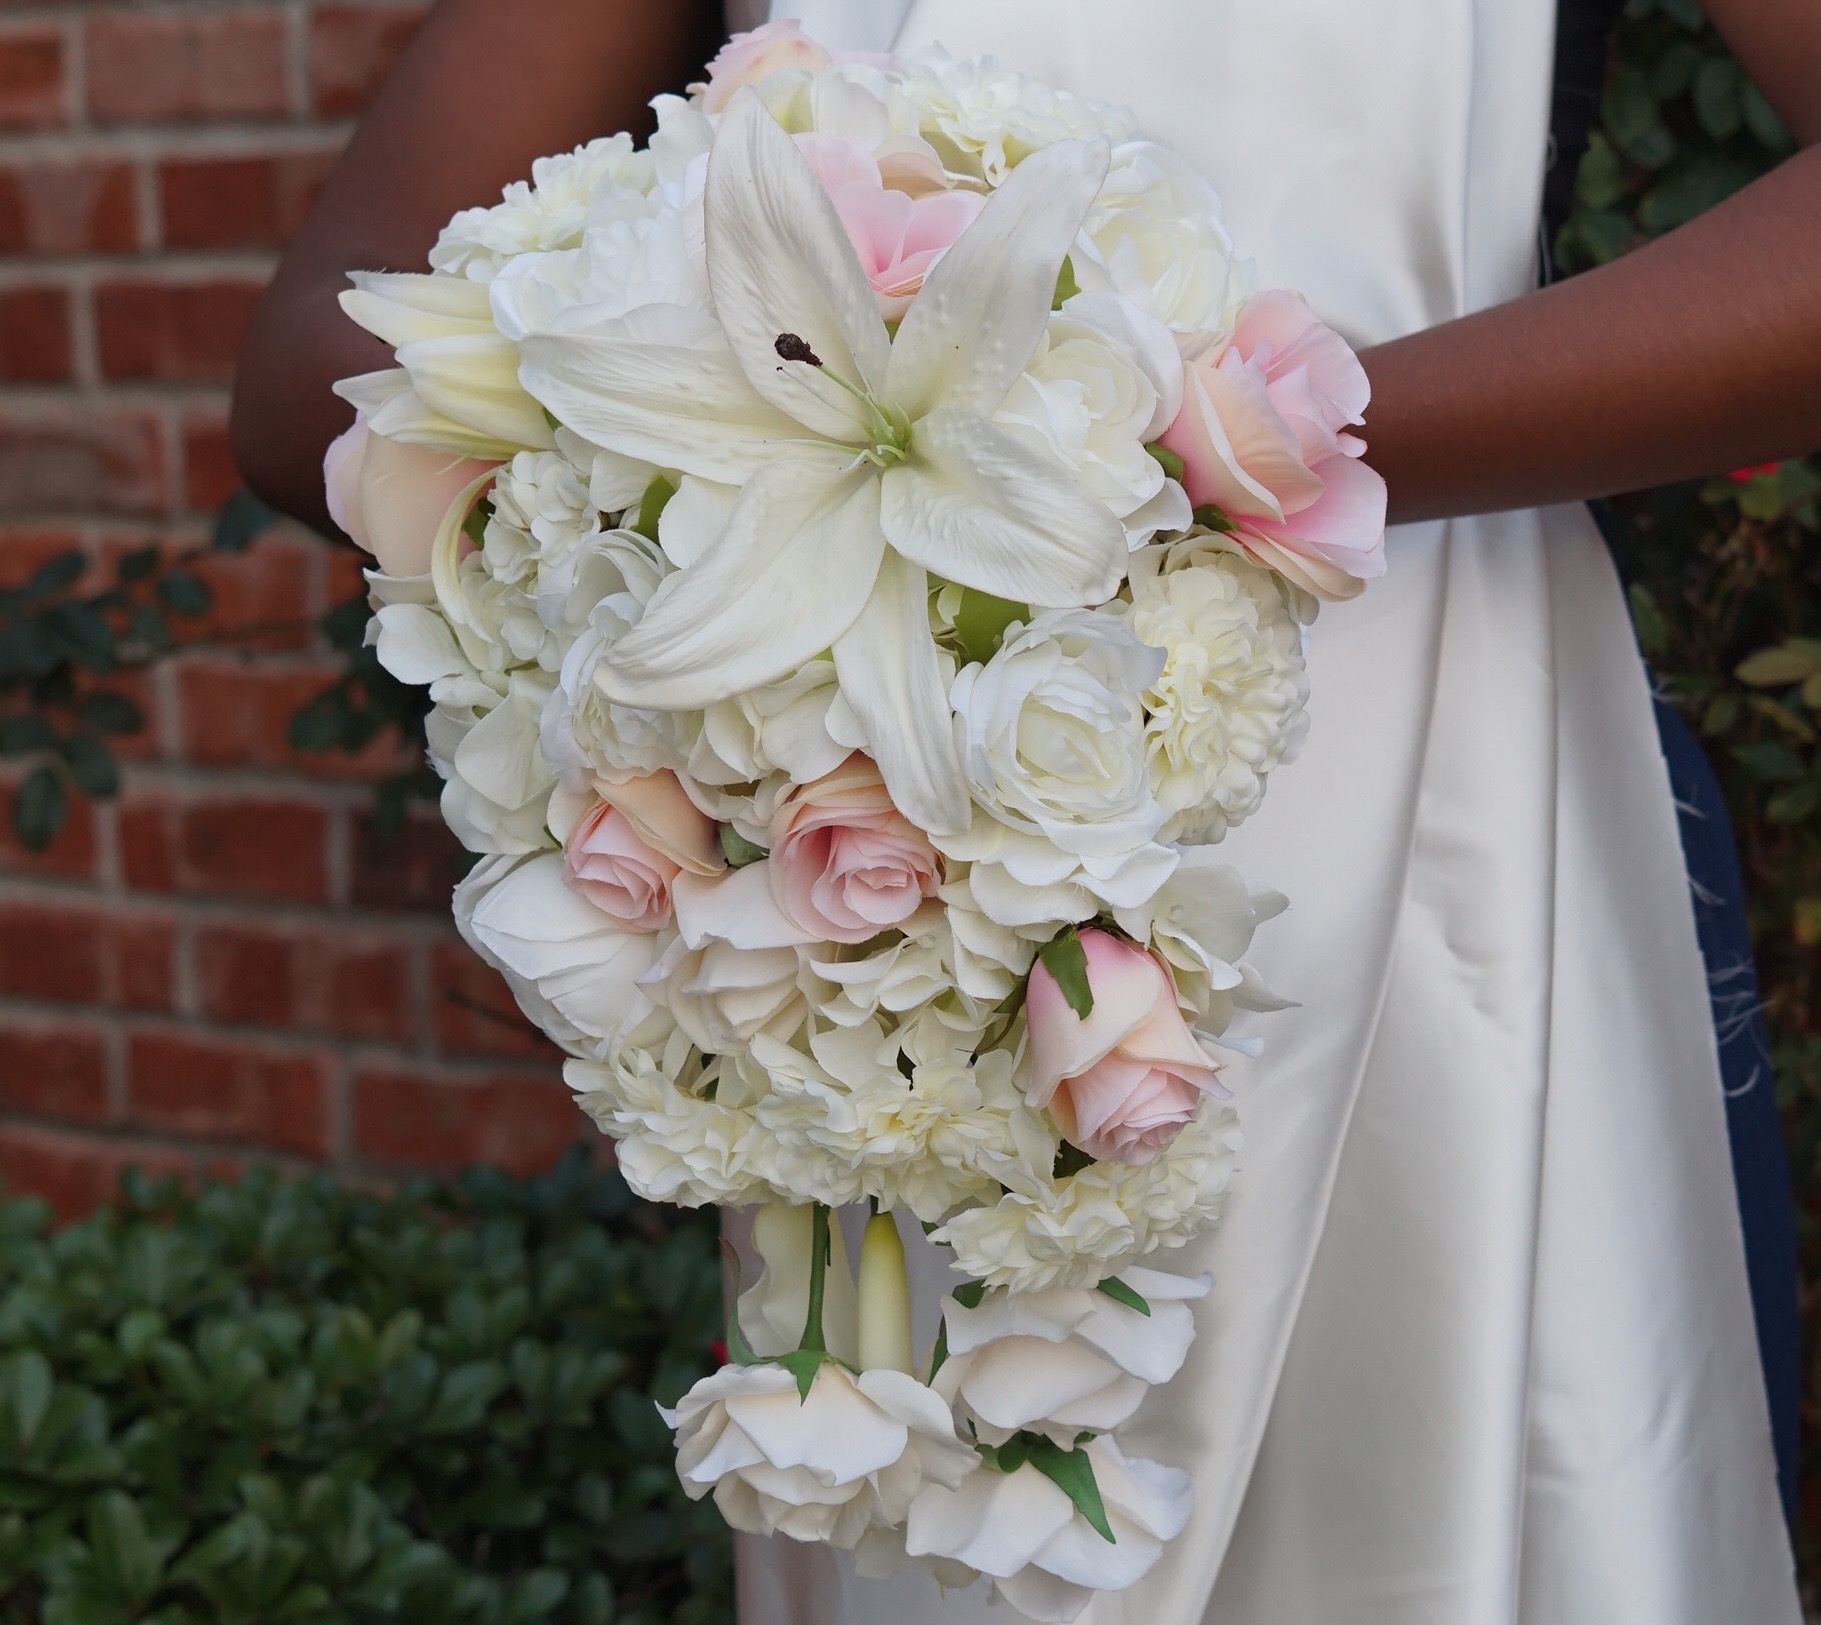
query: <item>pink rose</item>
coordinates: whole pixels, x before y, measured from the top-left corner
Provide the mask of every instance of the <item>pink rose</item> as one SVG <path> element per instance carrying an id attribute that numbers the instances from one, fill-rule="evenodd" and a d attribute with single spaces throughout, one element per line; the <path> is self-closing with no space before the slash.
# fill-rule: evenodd
<path id="1" fill-rule="evenodd" d="M 1034 1108 L 1047 1107 L 1068 1140 L 1095 1159 L 1140 1164 L 1150 1161 L 1192 1118 L 1203 1094 L 1227 1094 L 1218 1082 L 1219 1069 L 1198 1044 L 1179 1011 L 1170 975 L 1155 957 L 1129 941 L 1096 928 L 1080 931 L 1094 1005 L 1085 1020 L 1073 1013 L 1053 975 L 1039 961 L 1029 976 L 1026 1006 L 1029 1037 L 1027 1099 Z"/>
<path id="2" fill-rule="evenodd" d="M 655 931 L 670 921 L 672 910 L 671 888 L 680 873 L 713 874 L 723 868 L 714 821 L 694 806 L 674 774 L 666 771 L 618 784 L 596 783 L 600 799 L 569 831 L 565 844 L 565 877 L 569 885 L 607 915 L 634 930 Z"/>
<path id="3" fill-rule="evenodd" d="M 394 441 L 372 433 L 361 415 L 352 427 L 330 444 L 324 459 L 325 492 L 331 518 L 359 547 L 373 555 L 381 571 L 395 577 L 424 575 L 430 570 L 433 541 L 449 508 L 464 488 L 497 464 Z"/>
<path id="4" fill-rule="evenodd" d="M 835 58 L 826 48 L 802 34 L 800 21 L 791 19 L 767 23 L 750 31 L 733 35 L 709 64 L 701 104 L 704 113 L 722 112 L 737 90 L 747 85 L 757 85 L 776 71 L 795 70 L 818 75 L 833 65 Z"/>
<path id="5" fill-rule="evenodd" d="M 1366 443 L 1345 429 L 1363 422 L 1370 384 L 1353 350 L 1294 293 L 1275 291 L 1258 295 L 1243 307 L 1230 342 L 1187 365 L 1182 411 L 1159 439 L 1185 463 L 1184 484 L 1192 504 L 1216 506 L 1234 523 L 1236 542 L 1259 561 L 1323 598 L 1356 596 L 1366 579 L 1383 574 L 1386 491 L 1382 478 L 1360 460 Z"/>
<path id="6" fill-rule="evenodd" d="M 881 167 L 872 154 L 840 137 L 810 133 L 795 140 L 826 189 L 876 295 L 883 319 L 900 321 L 935 263 L 974 221 L 986 203 L 983 196 L 969 191 L 927 191 L 915 196 L 885 187 Z"/>
<path id="7" fill-rule="evenodd" d="M 798 927 L 821 940 L 856 944 L 908 920 L 938 887 L 941 877 L 938 859 L 926 835 L 896 809 L 872 760 L 856 752 L 839 768 L 812 783 L 794 787 L 781 802 L 770 825 L 770 876 L 773 893 L 783 913 Z"/>

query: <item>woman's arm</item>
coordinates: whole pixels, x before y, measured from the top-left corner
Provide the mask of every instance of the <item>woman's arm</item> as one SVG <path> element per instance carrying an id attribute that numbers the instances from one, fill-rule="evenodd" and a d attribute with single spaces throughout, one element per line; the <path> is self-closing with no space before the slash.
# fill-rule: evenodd
<path id="1" fill-rule="evenodd" d="M 1366 428 L 1370 460 L 1387 477 L 1393 521 L 1572 500 L 1628 490 L 1821 449 L 1821 7 L 1808 0 L 1707 0 L 1717 27 L 1806 149 L 1706 214 L 1624 258 L 1517 301 L 1373 348 L 1363 356 L 1374 390 Z"/>
<path id="2" fill-rule="evenodd" d="M 330 440 L 351 422 L 351 411 L 330 392 L 336 379 L 390 365 L 389 349 L 343 316 L 336 303 L 351 269 L 421 269 L 440 229 L 459 208 L 491 202 L 507 182 L 528 175 L 532 160 L 618 129 L 644 130 L 651 96 L 681 87 L 712 53 L 719 33 L 718 7 L 706 0 L 441 0 L 372 105 L 279 269 L 244 343 L 230 424 L 236 460 L 252 488 L 273 505 L 328 532 L 321 478 L 321 459 Z"/>

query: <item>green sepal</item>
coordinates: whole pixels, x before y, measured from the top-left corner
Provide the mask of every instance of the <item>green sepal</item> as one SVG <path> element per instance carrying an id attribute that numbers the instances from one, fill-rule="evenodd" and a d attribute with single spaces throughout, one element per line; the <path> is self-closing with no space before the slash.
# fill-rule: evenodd
<path id="1" fill-rule="evenodd" d="M 636 517 L 629 527 L 654 544 L 659 541 L 659 522 L 664 509 L 677 490 L 677 485 L 664 475 L 659 474 L 652 479 L 641 498 Z"/>
<path id="2" fill-rule="evenodd" d="M 1084 1449 L 1064 1450 L 1046 1437 L 1041 1437 L 1029 1446 L 1029 1464 L 1061 1488 L 1087 1523 L 1109 1543 L 1117 1544 L 1108 1519 L 1091 1460 Z"/>
<path id="3" fill-rule="evenodd" d="M 1151 1317 L 1152 1312 L 1147 1300 L 1134 1289 L 1116 1277 L 1110 1277 L 1098 1282 L 1096 1290 L 1117 1302 L 1136 1311 L 1147 1318 Z"/>
<path id="4" fill-rule="evenodd" d="M 955 634 L 965 661 L 984 664 L 996 654 L 1010 625 L 1015 622 L 1028 621 L 1031 613 L 1027 605 L 1005 599 L 973 588 L 963 588 L 955 619 Z"/>
<path id="5" fill-rule="evenodd" d="M 816 1374 L 824 1364 L 833 1358 L 826 1350 L 799 1349 L 775 1357 L 771 1363 L 777 1364 L 790 1372 L 796 1381 L 801 1401 L 806 1403 L 812 1389 Z"/>
<path id="6" fill-rule="evenodd" d="M 1179 481 L 1183 479 L 1186 469 L 1183 459 L 1179 455 L 1157 442 L 1152 442 L 1145 445 L 1146 452 L 1160 464 L 1169 478 Z"/>
<path id="7" fill-rule="evenodd" d="M 946 1323 L 942 1322 L 939 1326 L 932 1352 L 927 1382 L 932 1385 L 936 1376 L 949 1357 Z"/>
<path id="8" fill-rule="evenodd" d="M 982 1302 L 987 1289 L 985 1283 L 980 1281 L 969 1281 L 954 1289 L 950 1295 L 965 1308 L 976 1309 Z"/>
<path id="9" fill-rule="evenodd" d="M 1072 258 L 1065 256 L 1059 269 L 1052 301 L 1052 310 L 1060 310 L 1067 301 L 1081 291 L 1072 263 Z"/>
<path id="10" fill-rule="evenodd" d="M 1236 527 L 1220 508 L 1211 504 L 1204 504 L 1193 509 L 1192 516 L 1195 523 L 1205 529 L 1224 534 L 1231 533 Z"/>
<path id="11" fill-rule="evenodd" d="M 738 869 L 764 859 L 769 856 L 768 849 L 759 846 L 743 837 L 731 824 L 722 824 L 719 828 L 719 842 L 722 852 L 730 867 Z"/>
<path id="12" fill-rule="evenodd" d="M 494 512 L 492 498 L 483 496 L 468 512 L 462 521 L 461 530 L 478 546 L 484 545 L 485 530 Z"/>
<path id="13" fill-rule="evenodd" d="M 1071 927 L 1039 952 L 1037 957 L 1056 982 L 1067 1004 L 1078 1017 L 1085 1020 L 1092 1012 L 1094 1001 L 1089 979 L 1085 950 L 1075 929 Z"/>

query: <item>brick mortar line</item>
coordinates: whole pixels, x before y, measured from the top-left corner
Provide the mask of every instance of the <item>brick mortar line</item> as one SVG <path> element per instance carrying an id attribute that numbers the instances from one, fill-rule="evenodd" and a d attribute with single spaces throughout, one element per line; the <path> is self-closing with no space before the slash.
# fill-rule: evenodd
<path id="1" fill-rule="evenodd" d="M 283 1030 L 215 1020 L 120 1010 L 115 1007 L 0 994 L 0 1023 L 9 1019 L 49 1026 L 103 1029 L 110 1024 L 118 1029 L 124 1046 L 138 1036 L 154 1036 L 249 1048 L 292 1059 L 314 1059 L 338 1062 L 352 1071 L 361 1067 L 402 1068 L 417 1074 L 427 1070 L 447 1074 L 451 1084 L 483 1082 L 504 1073 L 539 1074 L 561 1081 L 562 1061 L 555 1058 L 432 1054 L 427 1056 L 405 1047 L 318 1029 Z"/>
<path id="2" fill-rule="evenodd" d="M 14 1129 L 65 1135 L 113 1149 L 127 1149 L 137 1146 L 166 1150 L 198 1161 L 209 1158 L 280 1166 L 302 1177 L 337 1165 L 255 1143 L 172 1136 L 169 1130 L 162 1130 L 128 1122 L 100 1124 L 0 1110 L 0 1131 Z"/>
<path id="3" fill-rule="evenodd" d="M 175 251 L 155 250 L 107 255 L 92 253 L 61 255 L 0 257 L 0 277 L 9 283 L 50 278 L 78 279 L 139 287 L 188 287 L 203 282 L 229 281 L 263 285 L 276 268 L 280 255 L 277 249 L 190 250 Z"/>
<path id="4" fill-rule="evenodd" d="M 11 902 L 48 907 L 86 907 L 105 916 L 139 921 L 176 915 L 178 927 L 254 921 L 272 926 L 274 930 L 317 928 L 329 923 L 355 932 L 390 935 L 414 951 L 460 941 L 446 907 L 440 911 L 388 911 L 354 905 L 312 905 L 247 898 L 206 897 L 117 887 L 108 882 L 15 875 L 0 868 L 0 904 Z"/>
<path id="5" fill-rule="evenodd" d="M 205 767 L 184 763 L 169 763 L 129 760 L 124 763 L 128 793 L 121 798 L 124 805 L 132 803 L 132 790 L 177 791 L 187 802 L 200 803 L 250 798 L 308 799 L 329 812 L 361 811 L 372 803 L 373 785 L 360 781 L 229 765 Z"/>
<path id="6" fill-rule="evenodd" d="M 80 163 L 89 160 L 135 161 L 150 164 L 169 158 L 262 158 L 337 152 L 350 140 L 358 121 L 351 117 L 315 117 L 307 114 L 278 120 L 233 119 L 207 122 L 133 123 L 0 132 L 0 165 Z"/>
<path id="7" fill-rule="evenodd" d="M 287 0 L 133 0 L 129 3 L 114 2 L 83 4 L 81 14 L 84 19 L 159 18 L 185 19 L 213 15 L 255 15 L 281 12 Z M 330 10 L 350 10 L 376 12 L 420 12 L 426 8 L 415 0 L 307 0 L 307 10 L 312 13 Z M 48 3 L 21 6 L 4 14 L 4 24 L 18 23 L 28 25 L 58 21 L 70 15 L 70 0 L 62 4 Z"/>

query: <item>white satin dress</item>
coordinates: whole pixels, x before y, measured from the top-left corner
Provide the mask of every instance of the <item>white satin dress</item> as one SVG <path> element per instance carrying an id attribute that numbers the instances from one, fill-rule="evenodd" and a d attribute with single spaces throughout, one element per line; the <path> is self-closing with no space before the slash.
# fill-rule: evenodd
<path id="1" fill-rule="evenodd" d="M 1800 1625 L 1748 1292 L 1707 991 L 1665 766 L 1620 586 L 1593 523 L 1579 507 L 1410 526 L 1391 533 L 1388 577 L 1321 617 L 1312 640 L 1313 727 L 1302 760 L 1274 777 L 1262 811 L 1223 847 L 1253 883 L 1287 891 L 1292 910 L 1260 931 L 1254 958 L 1299 1009 L 1249 1020 L 1265 1054 L 1233 1068 L 1248 1146 L 1226 1223 L 1166 1264 L 1216 1275 L 1187 1367 L 1126 1429 L 1127 1449 L 1193 1470 L 1197 1511 L 1147 1581 L 1089 1608 L 1091 1625 Z M 1525 294 L 1534 284 L 1552 66 L 1554 0 L 800 0 L 778 7 L 831 45 L 980 51 L 1078 92 L 1126 104 L 1215 181 L 1241 252 L 1255 255 L 1263 285 L 1295 286 L 1356 345 L 1384 340 Z M 742 1625 L 924 1625 L 1017 1617 L 917 1573 L 866 1582 L 824 1549 L 747 1539 L 741 1553 Z"/>

